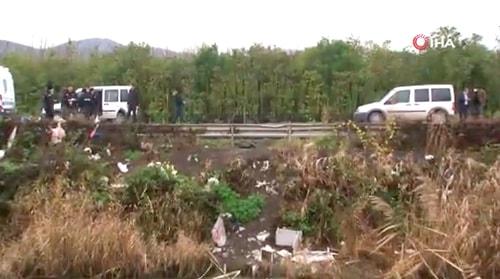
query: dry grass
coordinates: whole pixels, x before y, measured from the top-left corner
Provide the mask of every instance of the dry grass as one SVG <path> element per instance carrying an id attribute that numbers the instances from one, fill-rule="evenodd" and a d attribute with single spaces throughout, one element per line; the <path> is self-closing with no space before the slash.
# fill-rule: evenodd
<path id="1" fill-rule="evenodd" d="M 193 277 L 205 271 L 210 264 L 208 245 L 193 242 L 190 237 L 181 233 L 174 244 L 168 245 L 159 242 L 152 238 L 146 239 L 132 217 L 122 219 L 117 208 L 109 208 L 98 212 L 93 206 L 90 196 L 86 193 L 64 193 L 64 185 L 54 185 L 52 189 L 33 193 L 19 200 L 22 207 L 31 208 L 32 215 L 28 225 L 19 238 L 7 241 L 3 245 L 0 251 L 0 273 L 13 278 L 23 278 L 35 276 L 78 277 L 89 277 L 102 275 L 125 278 L 138 278 L 154 274 L 163 274 L 163 276 L 180 276 Z"/>
<path id="2" fill-rule="evenodd" d="M 317 226 L 313 233 L 312 243 L 327 242 L 337 236 L 346 244 L 342 246 L 340 258 L 353 259 L 367 259 L 375 263 L 385 274 L 385 278 L 497 278 L 500 273 L 500 161 L 490 167 L 450 151 L 438 161 L 417 165 L 410 158 L 395 160 L 380 143 L 366 142 L 374 152 L 369 160 L 341 149 L 338 153 L 322 158 L 313 144 L 294 154 L 281 152 L 286 171 L 294 170 L 300 178 L 288 191 L 285 210 L 294 210 L 307 219 L 310 211 L 316 212 L 312 215 Z M 389 200 L 385 195 L 394 191 L 398 194 Z M 321 199 L 313 198 L 315 193 L 320 193 Z M 340 226 L 331 228 L 332 220 Z"/>

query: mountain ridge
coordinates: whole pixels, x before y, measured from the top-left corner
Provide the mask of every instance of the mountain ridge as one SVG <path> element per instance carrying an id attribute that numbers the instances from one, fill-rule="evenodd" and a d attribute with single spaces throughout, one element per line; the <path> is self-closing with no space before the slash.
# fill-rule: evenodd
<path id="1" fill-rule="evenodd" d="M 10 41 L 0 39 L 0 56 L 14 52 L 30 54 L 39 54 L 47 51 L 51 52 L 52 51 L 58 54 L 65 54 L 69 46 L 73 47 L 76 53 L 82 57 L 86 58 L 95 52 L 103 54 L 110 53 L 119 48 L 125 47 L 127 46 L 107 38 L 89 38 L 87 39 L 68 41 L 68 42 L 50 47 L 34 47 Z M 170 50 L 156 47 L 151 47 L 151 51 L 152 55 L 157 56 L 173 57 L 178 55 L 178 53 Z"/>

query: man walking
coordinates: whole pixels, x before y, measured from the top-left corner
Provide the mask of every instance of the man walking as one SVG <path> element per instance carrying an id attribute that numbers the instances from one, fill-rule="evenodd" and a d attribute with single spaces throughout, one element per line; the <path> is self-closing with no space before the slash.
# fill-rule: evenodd
<path id="1" fill-rule="evenodd" d="M 173 92 L 175 107 L 176 107 L 175 116 L 175 122 L 181 122 L 183 121 L 184 107 L 184 100 L 182 96 L 182 94 L 175 90 Z"/>
<path id="2" fill-rule="evenodd" d="M 129 120 L 131 113 L 133 116 L 133 121 L 134 123 L 137 121 L 136 112 L 137 114 L 137 109 L 139 106 L 139 93 L 136 88 L 132 85 L 128 95 L 127 101 L 128 109 L 127 116 L 127 120 Z"/>

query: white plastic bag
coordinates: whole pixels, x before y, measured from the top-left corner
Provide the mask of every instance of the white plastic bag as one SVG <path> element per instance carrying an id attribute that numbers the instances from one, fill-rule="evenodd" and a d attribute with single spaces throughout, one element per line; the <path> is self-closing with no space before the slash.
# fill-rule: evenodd
<path id="1" fill-rule="evenodd" d="M 217 246 L 221 247 L 225 245 L 227 240 L 227 237 L 222 217 L 219 216 L 216 221 L 211 232 L 212 236 L 212 239 Z"/>

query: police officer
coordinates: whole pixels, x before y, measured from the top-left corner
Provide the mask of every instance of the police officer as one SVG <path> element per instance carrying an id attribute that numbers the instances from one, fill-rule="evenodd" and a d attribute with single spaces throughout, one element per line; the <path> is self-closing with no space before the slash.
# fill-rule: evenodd
<path id="1" fill-rule="evenodd" d="M 45 90 L 43 96 L 43 105 L 45 113 L 45 117 L 48 119 L 53 119 L 54 117 L 54 102 L 53 97 L 54 91 L 53 86 L 51 82 L 48 82 Z"/>
<path id="2" fill-rule="evenodd" d="M 81 96 L 80 94 L 79 101 L 80 107 L 82 110 L 85 118 L 89 118 L 92 112 L 92 97 L 87 88 L 83 88 L 82 91 Z"/>

